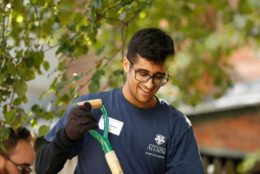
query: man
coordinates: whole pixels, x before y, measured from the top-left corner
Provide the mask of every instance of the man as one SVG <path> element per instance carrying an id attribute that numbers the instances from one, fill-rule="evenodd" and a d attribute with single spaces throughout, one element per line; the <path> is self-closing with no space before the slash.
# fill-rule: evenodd
<path id="1" fill-rule="evenodd" d="M 25 128 L 20 128 L 16 130 L 9 128 L 10 134 L 9 132 L 9 137 L 3 143 L 2 141 L 4 149 L 0 149 L 0 174 L 28 174 L 32 172 L 31 165 L 33 164 L 35 156 L 33 143 L 33 139 L 31 133 Z"/>
<path id="2" fill-rule="evenodd" d="M 78 98 L 75 102 L 101 98 L 110 118 L 113 118 L 109 135 L 110 141 L 116 153 L 125 174 L 203 174 L 203 169 L 196 142 L 190 122 L 182 113 L 164 101 L 156 97 L 155 95 L 159 88 L 167 83 L 169 77 L 165 63 L 167 58 L 174 54 L 174 47 L 173 42 L 169 35 L 158 29 L 150 28 L 138 31 L 132 38 L 129 44 L 127 54 L 124 58 L 122 64 L 127 77 L 124 85 L 122 88 L 104 92 L 84 95 Z M 38 174 L 54 174 L 61 170 L 66 160 L 78 155 L 78 163 L 74 173 L 81 174 L 109 174 L 110 172 L 105 160 L 104 155 L 100 146 L 94 138 L 90 136 L 87 130 L 94 129 L 99 129 L 103 127 L 97 128 L 97 124 L 100 120 L 101 114 L 97 109 L 90 110 L 91 106 L 87 105 L 69 108 L 63 117 L 45 138 L 48 142 L 44 147 L 39 150 L 36 161 L 36 170 Z"/>

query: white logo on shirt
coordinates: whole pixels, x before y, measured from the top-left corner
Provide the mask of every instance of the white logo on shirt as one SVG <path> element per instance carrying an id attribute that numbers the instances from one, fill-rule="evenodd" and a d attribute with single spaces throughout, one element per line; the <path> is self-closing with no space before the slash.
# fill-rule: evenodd
<path id="1" fill-rule="evenodd" d="M 165 136 L 158 134 L 156 134 L 155 141 L 157 144 L 158 145 L 163 145 L 161 144 L 165 143 Z"/>
<path id="2" fill-rule="evenodd" d="M 156 134 L 155 138 L 154 139 L 156 143 L 156 145 L 154 144 L 148 144 L 148 146 L 147 146 L 145 154 L 159 158 L 160 158 L 164 159 L 166 151 L 166 148 L 164 147 L 159 146 L 163 144 L 167 141 L 166 140 L 165 136 L 164 136 L 160 134 Z"/>

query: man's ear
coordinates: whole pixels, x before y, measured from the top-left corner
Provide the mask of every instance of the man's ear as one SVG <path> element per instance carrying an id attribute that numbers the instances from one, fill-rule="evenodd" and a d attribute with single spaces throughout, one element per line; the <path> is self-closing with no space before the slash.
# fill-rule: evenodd
<path id="1" fill-rule="evenodd" d="M 129 70 L 130 64 L 128 59 L 126 58 L 128 57 L 124 57 L 122 63 L 122 65 L 125 73 L 126 71 L 126 74 Z"/>

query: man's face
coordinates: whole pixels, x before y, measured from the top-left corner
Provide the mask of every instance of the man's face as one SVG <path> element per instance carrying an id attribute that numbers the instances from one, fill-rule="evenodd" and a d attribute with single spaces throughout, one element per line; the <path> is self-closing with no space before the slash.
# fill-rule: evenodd
<path id="1" fill-rule="evenodd" d="M 127 80 L 124 86 L 123 91 L 124 95 L 130 103 L 131 103 L 141 108 L 148 108 L 154 106 L 157 102 L 155 97 L 154 96 L 161 86 L 159 85 L 154 84 L 153 79 L 151 78 L 147 81 L 146 82 L 140 81 L 140 77 L 142 80 L 142 76 L 154 77 L 155 76 L 163 77 L 166 73 L 166 69 L 164 65 L 156 64 L 150 62 L 143 58 L 139 56 L 137 59 L 137 62 L 134 63 L 129 61 L 127 58 L 124 58 L 123 63 L 123 67 L 125 71 L 127 74 Z"/>
<path id="2" fill-rule="evenodd" d="M 33 164 L 35 156 L 35 154 L 33 146 L 30 142 L 24 140 L 20 140 L 22 141 L 19 141 L 13 152 L 9 158 L 10 159 L 5 159 L 3 165 L 2 169 L 0 169 L 0 174 L 23 174 L 22 171 L 23 170 L 24 170 L 26 167 L 28 172 L 28 167 L 29 167 Z M 21 170 L 21 168 L 25 168 L 23 169 Z M 1 157 L 2 159 L 2 156 Z"/>

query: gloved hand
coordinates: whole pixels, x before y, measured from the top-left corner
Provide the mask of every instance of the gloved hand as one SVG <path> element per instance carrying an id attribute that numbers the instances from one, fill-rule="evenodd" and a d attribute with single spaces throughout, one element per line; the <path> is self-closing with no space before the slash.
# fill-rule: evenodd
<path id="1" fill-rule="evenodd" d="M 87 102 L 82 106 L 78 106 L 73 109 L 68 115 L 68 119 L 66 124 L 65 125 L 65 132 L 69 139 L 75 141 L 79 140 L 85 131 L 97 128 L 97 122 L 95 118 L 91 115 L 91 105 Z"/>

